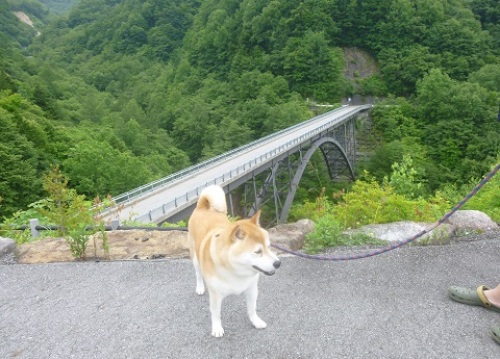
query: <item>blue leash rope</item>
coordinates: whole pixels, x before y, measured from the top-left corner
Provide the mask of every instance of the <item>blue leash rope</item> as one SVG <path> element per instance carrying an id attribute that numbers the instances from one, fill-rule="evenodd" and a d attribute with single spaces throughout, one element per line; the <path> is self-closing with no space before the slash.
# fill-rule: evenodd
<path id="1" fill-rule="evenodd" d="M 447 213 L 443 216 L 428 229 L 423 230 L 415 235 L 405 240 L 400 241 L 383 248 L 364 253 L 351 255 L 330 256 L 314 255 L 293 251 L 276 244 L 272 244 L 273 247 L 283 252 L 304 258 L 309 259 L 328 261 L 341 261 L 361 259 L 378 255 L 394 250 L 412 242 L 435 229 L 443 223 L 454 213 L 464 205 L 500 170 L 500 163 L 499 163 L 476 185 L 472 191 L 468 194 Z"/>

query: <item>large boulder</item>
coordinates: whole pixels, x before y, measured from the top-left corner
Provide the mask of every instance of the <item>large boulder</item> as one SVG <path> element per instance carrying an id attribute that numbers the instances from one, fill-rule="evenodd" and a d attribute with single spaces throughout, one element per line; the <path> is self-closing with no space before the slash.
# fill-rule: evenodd
<path id="1" fill-rule="evenodd" d="M 314 222 L 308 219 L 304 219 L 298 221 L 294 223 L 284 224 L 280 224 L 268 230 L 270 236 L 271 242 L 288 249 L 295 251 L 300 250 L 304 246 L 306 235 L 314 229 Z"/>
<path id="2" fill-rule="evenodd" d="M 441 244 L 448 243 L 452 237 L 469 234 L 471 232 L 483 232 L 497 229 L 498 225 L 488 216 L 484 213 L 476 210 L 461 210 L 456 212 L 442 224 L 434 229 L 436 223 L 426 223 L 405 221 L 383 224 L 379 224 L 367 225 L 354 230 L 346 231 L 347 234 L 351 234 L 362 233 L 378 239 L 390 242 L 395 242 L 405 240 L 423 231 L 427 232 L 417 239 L 416 242 Z"/>
<path id="3" fill-rule="evenodd" d="M 444 222 L 453 226 L 459 234 L 470 232 L 482 232 L 491 230 L 499 228 L 498 226 L 489 216 L 482 212 L 477 210 L 459 210 L 452 215 Z"/>
<path id="4" fill-rule="evenodd" d="M 396 242 L 406 240 L 423 231 L 427 232 L 417 239 L 416 242 L 431 243 L 447 243 L 454 234 L 454 228 L 450 225 L 444 224 L 430 231 L 433 226 L 431 223 L 423 223 L 406 221 L 392 223 L 367 225 L 353 230 L 346 231 L 345 234 L 363 234 L 382 240 L 389 242 Z"/>

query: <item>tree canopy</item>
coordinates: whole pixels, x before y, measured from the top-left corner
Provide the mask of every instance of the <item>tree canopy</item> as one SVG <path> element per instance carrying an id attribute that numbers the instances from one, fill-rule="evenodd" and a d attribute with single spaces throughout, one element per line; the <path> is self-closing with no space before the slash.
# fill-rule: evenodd
<path id="1" fill-rule="evenodd" d="M 88 196 L 115 195 L 314 116 L 308 104 L 315 102 L 334 104 L 353 94 L 377 97 L 380 104 L 372 112 L 379 142 L 375 156 L 359 168 L 367 168 L 380 179 L 390 173 L 392 163 L 409 153 L 429 192 L 450 184 L 462 184 L 483 174 L 500 151 L 500 124 L 497 120 L 500 88 L 500 4 L 493 0 L 92 0 L 21 0 L 0 2 L 0 120 L 2 131 L 0 142 L 0 216 L 9 215 L 44 196 L 40 178 L 54 165 L 59 166 L 73 188 Z M 345 55 L 350 48 L 360 48 L 374 59 L 376 70 L 371 74 L 356 73 L 348 78 L 345 70 L 352 58 Z M 31 18 L 33 27 L 20 21 L 16 12 L 23 12 Z"/>

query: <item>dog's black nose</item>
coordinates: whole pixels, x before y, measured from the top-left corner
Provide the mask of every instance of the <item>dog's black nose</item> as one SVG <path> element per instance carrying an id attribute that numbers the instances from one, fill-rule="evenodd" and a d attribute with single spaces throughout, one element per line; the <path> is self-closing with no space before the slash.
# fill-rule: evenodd
<path id="1" fill-rule="evenodd" d="M 282 262 L 278 260 L 274 262 L 273 265 L 276 269 L 280 267 L 281 263 Z"/>

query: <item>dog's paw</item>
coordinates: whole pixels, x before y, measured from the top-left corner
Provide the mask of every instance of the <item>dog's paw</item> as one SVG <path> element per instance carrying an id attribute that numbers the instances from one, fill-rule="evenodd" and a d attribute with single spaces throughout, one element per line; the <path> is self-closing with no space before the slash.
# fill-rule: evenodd
<path id="1" fill-rule="evenodd" d="M 223 327 L 219 325 L 220 326 L 212 326 L 212 336 L 219 338 L 223 336 L 224 335 L 224 331 Z"/>
<path id="2" fill-rule="evenodd" d="M 255 328 L 259 329 L 263 329 L 267 327 L 267 324 L 261 319 L 257 316 L 256 316 L 252 318 L 251 317 L 251 321 Z"/>
<path id="3" fill-rule="evenodd" d="M 205 292 L 205 288 L 203 284 L 199 285 L 197 285 L 196 288 L 196 293 L 199 295 L 203 295 Z"/>

